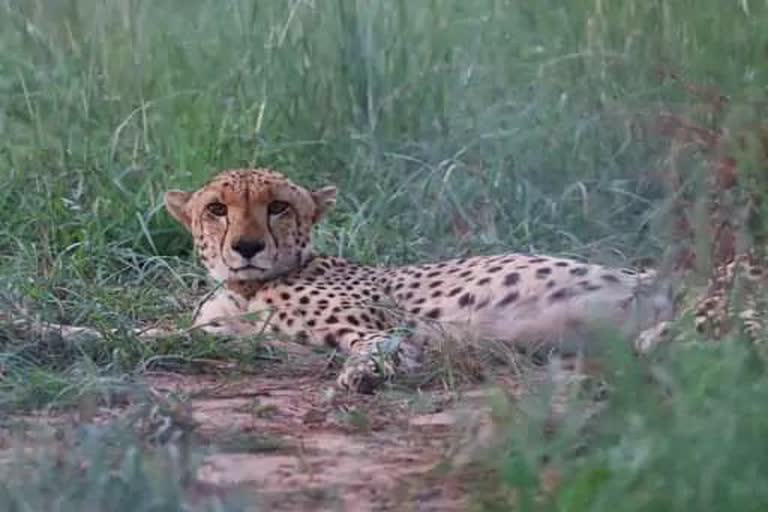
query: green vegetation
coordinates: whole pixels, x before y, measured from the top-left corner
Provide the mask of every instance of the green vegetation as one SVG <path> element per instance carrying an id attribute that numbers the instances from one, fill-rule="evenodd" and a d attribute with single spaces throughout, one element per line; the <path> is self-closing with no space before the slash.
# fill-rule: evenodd
<path id="1" fill-rule="evenodd" d="M 517 402 L 502 401 L 495 405 L 500 435 L 492 456 L 481 459 L 494 477 L 481 479 L 475 493 L 479 510 L 498 511 L 514 509 L 531 510 L 605 511 L 614 510 L 646 511 L 695 509 L 705 511 L 740 510 L 764 510 L 768 501 L 765 483 L 768 472 L 768 458 L 760 448 L 768 427 L 762 405 L 768 396 L 768 381 L 763 363 L 758 363 L 752 350 L 735 342 L 717 346 L 677 347 L 652 361 L 639 361 L 622 350 L 608 358 L 608 397 L 595 413 L 594 397 L 576 390 L 554 435 L 551 429 L 547 393 Z"/>
<path id="2" fill-rule="evenodd" d="M 673 194 L 697 199 L 720 148 L 734 158 L 745 190 L 760 191 L 768 182 L 761 135 L 768 81 L 768 5 L 758 1 L 552 1 L 172 0 L 3 0 L 0 13 L 0 412 L 67 406 L 93 395 L 108 403 L 131 386 L 129 377 L 152 365 L 187 364 L 199 358 L 255 361 L 258 346 L 231 348 L 206 337 L 182 337 L 153 346 L 138 342 L 130 329 L 158 322 L 184 325 L 206 279 L 192 258 L 190 240 L 162 209 L 162 192 L 170 187 L 194 188 L 219 168 L 265 166 L 279 169 L 301 183 L 340 186 L 340 205 L 317 233 L 319 249 L 370 263 L 394 263 L 506 250 L 553 252 L 620 264 L 639 257 L 662 257 L 677 238 L 672 229 Z M 585 432 L 571 429 L 552 440 L 511 436 L 488 495 L 477 500 L 480 509 L 508 509 L 490 496 L 512 488 L 521 509 L 597 510 L 763 510 L 768 504 L 768 461 L 761 450 L 768 428 L 760 409 L 768 393 L 764 369 L 737 343 L 715 348 L 684 344 L 648 364 L 659 384 L 632 377 L 631 364 L 616 362 L 615 400 L 589 426 L 589 441 L 576 455 L 566 450 Z M 120 484 L 87 475 L 58 510 L 97 510 L 104 495 L 156 497 L 156 510 L 178 510 L 180 477 L 156 481 L 158 453 L 140 460 L 131 443 L 122 443 Z M 29 466 L 34 478 L 0 483 L 0 510 L 53 510 L 55 474 L 72 474 L 83 451 L 54 472 L 44 461 Z M 39 339 L 11 325 L 18 318 L 91 326 L 105 333 L 103 342 Z M 538 457 L 544 454 L 562 466 L 563 481 L 550 502 L 536 498 Z M 667 119 L 686 119 L 703 130 L 726 130 L 731 138 L 708 146 L 670 132 Z M 706 262 L 710 240 L 705 211 L 693 200 L 694 247 Z M 531 437 L 540 425 L 531 413 L 522 430 Z M 666 171 L 682 178 L 677 189 L 660 178 Z"/>
<path id="3" fill-rule="evenodd" d="M 29 444 L 18 443 L 26 449 L 10 453 L 14 458 L 13 465 L 4 460 L 1 466 L 0 502 L 4 510 L 11 512 L 33 511 L 92 512 L 107 510 L 147 512 L 189 510 L 190 498 L 194 504 L 194 510 L 202 512 L 236 512 L 246 510 L 245 505 L 232 497 L 211 495 L 203 488 L 195 489 L 190 483 L 192 472 L 198 465 L 203 452 L 199 450 L 190 450 L 183 444 L 181 453 L 174 445 L 159 446 L 148 452 L 141 445 L 127 421 L 104 428 L 94 425 L 88 425 L 70 432 L 66 438 L 44 438 L 31 449 Z M 18 436 L 22 429 L 10 427 Z"/>

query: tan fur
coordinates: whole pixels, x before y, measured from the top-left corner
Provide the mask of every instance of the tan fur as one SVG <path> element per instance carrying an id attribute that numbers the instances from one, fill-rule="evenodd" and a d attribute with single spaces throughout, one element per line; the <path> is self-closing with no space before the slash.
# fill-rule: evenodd
<path id="1" fill-rule="evenodd" d="M 340 258 L 313 256 L 310 231 L 335 200 L 336 190 L 331 186 L 312 192 L 269 170 L 225 171 L 194 193 L 174 191 L 165 194 L 168 211 L 192 233 L 198 253 L 213 278 L 223 282 L 225 287 L 202 305 L 194 321 L 211 331 L 244 335 L 268 329 L 314 343 L 335 347 L 350 356 L 337 381 L 343 387 L 360 391 L 370 391 L 399 367 L 412 368 L 419 364 L 420 348 L 415 341 L 425 336 L 400 336 L 402 326 L 412 333 L 443 332 L 466 338 L 494 338 L 523 344 L 548 343 L 581 350 L 589 344 L 595 326 L 609 326 L 632 338 L 672 317 L 672 304 L 669 291 L 655 285 L 653 273 L 640 274 L 626 269 L 613 269 L 562 258 L 519 254 L 483 256 L 392 268 L 362 266 Z M 239 240 L 258 241 L 264 248 L 248 259 L 234 249 Z M 289 207 L 277 215 L 270 215 L 272 201 L 286 202 Z M 226 215 L 219 215 L 223 209 L 212 202 L 226 206 Z"/>

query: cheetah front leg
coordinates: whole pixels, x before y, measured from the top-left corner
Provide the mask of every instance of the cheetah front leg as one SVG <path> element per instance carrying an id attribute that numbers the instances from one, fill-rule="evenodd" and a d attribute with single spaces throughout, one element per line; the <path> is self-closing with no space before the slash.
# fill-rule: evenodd
<path id="1" fill-rule="evenodd" d="M 347 340 L 340 340 L 343 345 L 347 345 L 349 354 L 337 379 L 339 387 L 352 391 L 364 393 L 372 393 L 382 384 L 393 377 L 399 370 L 403 369 L 407 371 L 417 369 L 421 364 L 421 349 L 405 334 L 380 332 L 350 333 Z"/>

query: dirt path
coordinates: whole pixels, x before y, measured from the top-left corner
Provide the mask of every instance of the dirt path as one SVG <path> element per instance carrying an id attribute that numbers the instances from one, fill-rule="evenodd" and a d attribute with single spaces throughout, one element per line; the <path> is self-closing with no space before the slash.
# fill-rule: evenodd
<path id="1" fill-rule="evenodd" d="M 150 388 L 159 404 L 180 404 L 183 428 L 194 438 L 194 444 L 207 447 L 193 487 L 204 494 L 234 491 L 256 504 L 253 510 L 372 511 L 442 511 L 467 510 L 467 488 L 449 472 L 489 436 L 489 393 L 498 386 L 519 395 L 518 384 L 504 378 L 484 386 L 474 385 L 448 391 L 385 390 L 375 395 L 362 395 L 338 391 L 334 385 L 334 372 L 328 369 L 325 358 L 274 364 L 259 368 L 257 373 L 239 374 L 234 367 L 215 367 L 216 374 L 147 373 L 140 378 L 142 389 Z M 46 453 L 62 449 L 59 435 L 48 435 L 54 444 L 39 443 L 31 433 L 37 426 L 72 431 L 85 423 L 105 425 L 129 417 L 142 402 L 129 399 L 123 404 L 110 408 L 93 405 L 93 411 L 84 413 L 80 407 L 49 413 L 40 412 L 18 416 L 25 437 L 22 446 Z M 12 451 L 3 449 L 4 428 L 0 430 L 0 458 L 12 463 Z"/>
<path id="2" fill-rule="evenodd" d="M 441 463 L 460 449 L 456 430 L 463 421 L 468 425 L 484 410 L 485 394 L 481 389 L 469 390 L 457 404 L 452 394 L 436 392 L 424 395 L 386 393 L 375 396 L 361 396 L 335 392 L 331 380 L 312 378 L 243 377 L 238 379 L 194 376 L 171 375 L 149 379 L 152 386 L 163 393 L 182 393 L 198 395 L 187 402 L 191 416 L 198 424 L 195 432 L 222 450 L 207 457 L 198 473 L 199 481 L 221 488 L 252 492 L 268 504 L 270 510 L 396 510 L 463 510 L 463 492 L 458 488 L 437 484 L 434 477 Z"/>

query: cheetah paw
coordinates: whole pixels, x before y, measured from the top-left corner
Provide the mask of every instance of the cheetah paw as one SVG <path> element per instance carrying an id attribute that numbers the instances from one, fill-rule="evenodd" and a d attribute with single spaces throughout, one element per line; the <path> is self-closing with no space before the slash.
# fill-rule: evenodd
<path id="1" fill-rule="evenodd" d="M 351 391 L 368 394 L 372 393 L 384 382 L 393 376 L 395 372 L 394 367 L 390 358 L 380 355 L 375 356 L 366 354 L 364 355 L 352 355 L 346 361 L 337 380 L 337 385 L 342 388 Z"/>

